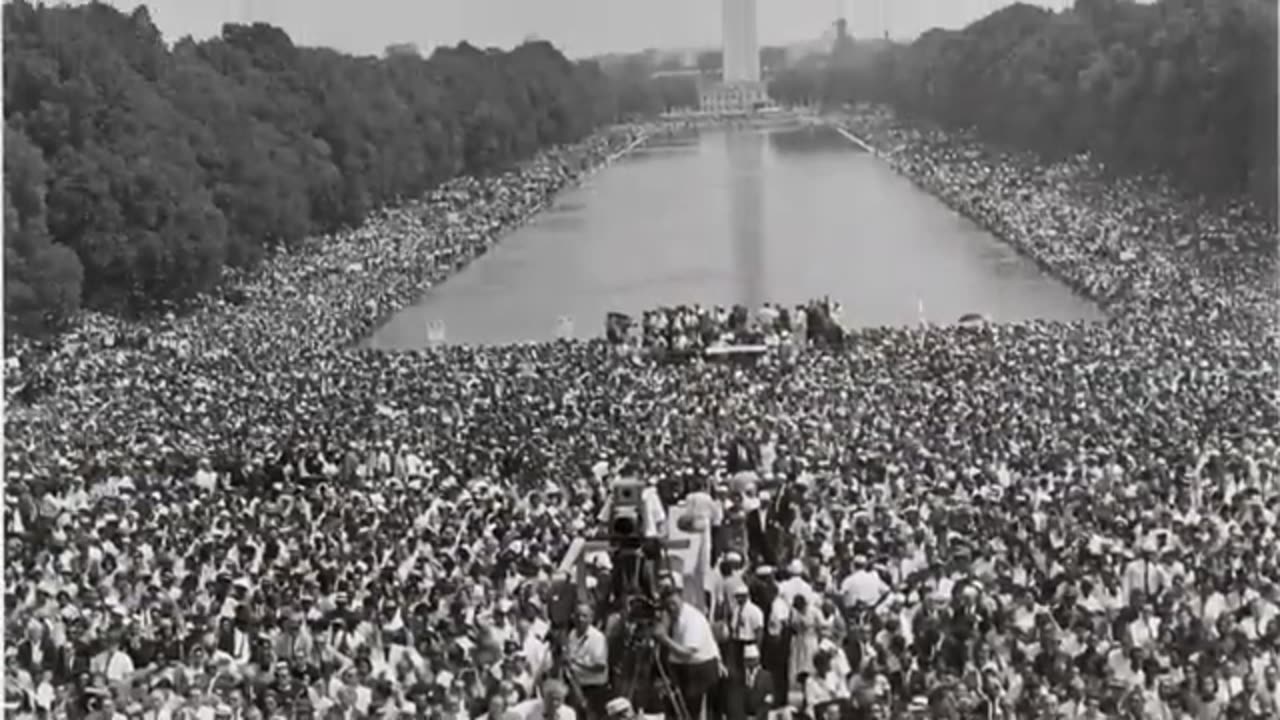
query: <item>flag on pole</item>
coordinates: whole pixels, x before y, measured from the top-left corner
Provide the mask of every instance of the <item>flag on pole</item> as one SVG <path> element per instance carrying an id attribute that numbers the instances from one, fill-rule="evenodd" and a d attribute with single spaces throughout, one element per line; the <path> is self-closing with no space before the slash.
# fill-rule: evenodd
<path id="1" fill-rule="evenodd" d="M 917 307 L 919 322 L 922 327 L 927 327 L 928 323 L 925 312 L 925 307 L 922 298 L 918 298 L 918 307 Z"/>

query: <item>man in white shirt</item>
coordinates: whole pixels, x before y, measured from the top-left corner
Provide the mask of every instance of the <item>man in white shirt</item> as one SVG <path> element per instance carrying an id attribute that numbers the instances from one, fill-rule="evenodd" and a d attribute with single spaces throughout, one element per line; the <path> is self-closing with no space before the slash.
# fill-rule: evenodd
<path id="1" fill-rule="evenodd" d="M 193 483 L 198 490 L 207 493 L 214 491 L 217 487 L 218 483 L 218 477 L 217 473 L 213 471 L 211 461 L 206 457 L 201 457 L 198 462 L 198 467 L 193 479 Z"/>
<path id="2" fill-rule="evenodd" d="M 890 592 L 890 588 L 875 571 L 869 569 L 867 559 L 861 555 L 854 558 L 854 571 L 842 583 L 840 589 L 846 611 L 851 610 L 860 604 L 867 607 L 873 607 L 879 603 L 881 599 Z"/>
<path id="3" fill-rule="evenodd" d="M 420 478 L 424 476 L 425 472 L 423 461 L 412 448 L 405 448 L 401 450 L 404 454 L 404 463 L 403 463 L 405 478 L 410 479 Z"/>
<path id="4" fill-rule="evenodd" d="M 605 715 L 605 707 L 610 699 L 608 653 L 606 637 L 602 631 L 592 625 L 593 613 L 589 606 L 584 603 L 577 606 L 565 649 L 565 655 L 569 676 L 582 692 L 582 700 L 586 706 L 577 709 L 592 720 L 601 720 Z"/>
<path id="5" fill-rule="evenodd" d="M 540 673 L 547 664 L 549 652 L 546 639 L 550 628 L 546 621 L 540 618 L 532 621 L 524 617 L 517 617 L 517 634 L 518 640 L 521 644 L 521 653 L 526 659 L 530 668 L 534 671 L 535 675 Z"/>
<path id="6" fill-rule="evenodd" d="M 93 658 L 90 667 L 93 673 L 102 673 L 110 683 L 119 683 L 132 675 L 135 669 L 131 658 L 119 648 L 119 637 L 112 635 L 107 641 L 105 650 Z"/>
<path id="7" fill-rule="evenodd" d="M 577 716 L 574 710 L 566 705 L 567 689 L 562 681 L 551 679 L 544 682 L 542 686 L 542 698 L 529 700 L 518 704 L 513 707 L 508 715 L 525 720 L 576 720 Z"/>
<path id="8" fill-rule="evenodd" d="M 797 595 L 804 595 L 811 604 L 819 602 L 819 597 L 805 577 L 807 571 L 803 562 L 798 559 L 794 559 L 788 565 L 786 570 L 788 577 L 779 584 L 779 594 L 789 606 Z"/>
<path id="9" fill-rule="evenodd" d="M 727 636 L 728 667 L 735 677 L 740 677 L 744 666 L 743 653 L 747 646 L 759 647 L 763 639 L 765 620 L 763 610 L 750 600 L 748 588 L 744 581 L 738 580 L 731 585 L 731 599 L 729 604 Z"/>
<path id="10" fill-rule="evenodd" d="M 677 584 L 667 588 L 664 596 L 665 622 L 659 622 L 654 638 L 669 651 L 669 663 L 674 682 L 691 716 L 698 717 L 701 712 L 706 694 L 720 679 L 723 669 L 719 650 L 710 621 L 699 609 L 684 600 L 682 589 Z"/>
<path id="11" fill-rule="evenodd" d="M 657 487 L 658 483 L 656 477 L 650 477 L 646 482 L 646 486 L 642 491 L 641 496 L 643 511 L 643 531 L 646 538 L 662 537 L 666 531 L 667 514 Z"/>

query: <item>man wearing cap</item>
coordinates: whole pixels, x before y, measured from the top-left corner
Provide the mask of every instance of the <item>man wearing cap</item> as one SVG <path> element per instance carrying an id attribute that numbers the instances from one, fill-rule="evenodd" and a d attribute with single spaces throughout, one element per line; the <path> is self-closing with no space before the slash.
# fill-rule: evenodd
<path id="1" fill-rule="evenodd" d="M 776 580 L 775 569 L 769 566 L 763 566 L 757 569 L 757 576 L 762 583 L 761 590 L 761 600 L 768 600 L 768 605 L 760 604 L 765 616 L 762 642 L 760 646 L 765 666 L 773 675 L 783 683 L 779 688 L 779 695 L 784 694 L 786 687 L 786 664 L 790 651 L 790 636 L 788 622 L 791 615 L 791 606 L 789 600 L 782 595 Z"/>
<path id="2" fill-rule="evenodd" d="M 727 720 L 764 720 L 775 706 L 776 688 L 772 674 L 760 666 L 760 647 L 751 643 L 743 647 L 743 660 L 742 673 L 731 676 L 729 683 L 730 689 L 724 701 Z"/>
<path id="3" fill-rule="evenodd" d="M 755 647 L 758 655 L 760 643 L 763 639 L 765 621 L 763 611 L 751 601 L 746 583 L 735 578 L 729 587 L 730 597 L 727 610 L 726 664 L 732 675 L 741 676 L 743 669 L 743 652 L 746 646 Z"/>

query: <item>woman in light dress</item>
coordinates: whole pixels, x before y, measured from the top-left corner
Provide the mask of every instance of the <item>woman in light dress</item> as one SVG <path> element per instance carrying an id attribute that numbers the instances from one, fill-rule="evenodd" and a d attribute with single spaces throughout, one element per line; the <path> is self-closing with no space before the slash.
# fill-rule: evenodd
<path id="1" fill-rule="evenodd" d="M 790 654 L 788 669 L 789 683 L 791 687 L 800 687 L 799 675 L 806 673 L 811 675 L 814 671 L 813 659 L 819 649 L 823 619 L 820 608 L 811 603 L 806 594 L 798 592 L 793 601 L 789 625 L 791 633 Z"/>

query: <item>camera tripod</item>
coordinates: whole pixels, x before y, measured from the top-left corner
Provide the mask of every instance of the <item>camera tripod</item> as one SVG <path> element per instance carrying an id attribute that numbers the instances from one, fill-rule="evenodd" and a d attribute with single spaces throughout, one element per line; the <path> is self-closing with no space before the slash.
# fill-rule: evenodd
<path id="1" fill-rule="evenodd" d="M 631 676 L 622 694 L 638 709 L 648 709 L 650 703 L 640 701 L 651 699 L 638 697 L 643 688 L 656 693 L 656 699 L 671 709 L 673 720 L 696 720 L 671 677 L 666 664 L 659 655 L 651 635 L 628 643 L 632 663 Z"/>

